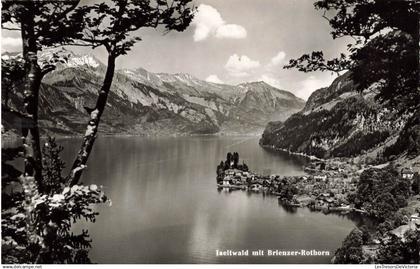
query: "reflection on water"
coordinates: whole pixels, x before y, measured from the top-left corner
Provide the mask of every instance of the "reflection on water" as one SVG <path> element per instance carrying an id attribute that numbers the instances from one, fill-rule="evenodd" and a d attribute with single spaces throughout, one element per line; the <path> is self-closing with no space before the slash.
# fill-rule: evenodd
<path id="1" fill-rule="evenodd" d="M 297 213 L 298 208 L 294 206 L 288 205 L 283 202 L 280 199 L 278 202 L 279 206 L 287 212 L 293 214 Z"/>
<path id="2" fill-rule="evenodd" d="M 99 207 L 100 214 L 95 224 L 86 224 L 93 238 L 92 260 L 101 263 L 328 263 L 332 257 L 216 257 L 216 250 L 265 249 L 297 250 L 304 249 L 329 250 L 332 254 L 355 224 L 347 218 L 334 215 L 328 215 L 303 209 L 292 212 L 279 206 L 275 196 L 248 193 L 244 191 L 224 192 L 216 189 L 216 167 L 229 151 L 237 151 L 252 170 L 260 173 L 269 170 L 273 173 L 284 175 L 302 174 L 302 162 L 287 155 L 274 154 L 259 147 L 258 138 L 242 137 L 207 137 L 156 138 L 124 137 L 99 137 L 96 143 L 83 178 L 84 183 L 96 183 L 104 186 L 105 191 L 112 200 L 112 207 Z M 69 166 L 79 145 L 79 141 L 75 139 L 67 139 L 59 142 L 65 147 L 64 158 Z"/>

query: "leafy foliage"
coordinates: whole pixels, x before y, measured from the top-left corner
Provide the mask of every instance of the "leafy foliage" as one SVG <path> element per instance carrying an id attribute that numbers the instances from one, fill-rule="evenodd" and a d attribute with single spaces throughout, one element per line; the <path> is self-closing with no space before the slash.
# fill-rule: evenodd
<path id="1" fill-rule="evenodd" d="M 30 204 L 26 204 L 23 192 L 27 183 L 21 175 L 15 174 L 14 183 L 21 181 L 21 188 L 3 188 L 2 199 L 7 202 L 2 204 L 2 262 L 7 263 L 89 263 L 88 250 L 91 246 L 88 232 L 84 230 L 79 234 L 74 234 L 71 230 L 71 225 L 81 219 L 94 223 L 98 214 L 91 206 L 108 201 L 101 189 L 95 185 L 86 186 L 78 185 L 71 187 L 63 187 L 64 179 L 60 173 L 64 165 L 59 155 L 63 147 L 56 145 L 55 139 L 49 138 L 43 150 L 44 154 L 44 166 L 43 174 L 49 190 L 47 194 L 34 192 Z M 35 224 L 36 240 L 29 241 L 27 230 L 28 215 Z M 9 156 L 13 156 L 12 152 L 17 151 L 8 150 Z M 3 168 L 9 165 L 3 162 Z M 30 215 L 26 214 L 29 209 Z M 14 153 L 15 157 L 20 155 Z"/>
<path id="2" fill-rule="evenodd" d="M 363 241 L 363 232 L 356 228 L 356 229 L 352 230 L 350 234 L 344 240 L 341 247 L 336 250 L 334 263 L 339 264 L 358 264 L 363 263 L 363 253 L 362 249 Z"/>
<path id="3" fill-rule="evenodd" d="M 285 179 L 282 179 L 279 184 L 277 189 L 278 195 L 281 199 L 287 202 L 291 202 L 296 194 L 299 192 L 295 184 Z"/>
<path id="4" fill-rule="evenodd" d="M 413 177 L 412 190 L 414 194 L 419 194 L 420 192 L 420 174 L 417 172 L 416 172 Z"/>
<path id="5" fill-rule="evenodd" d="M 130 36 L 137 30 L 148 27 L 155 28 L 159 26 L 164 27 L 166 31 L 182 31 L 186 29 L 192 20 L 194 14 L 192 9 L 189 5 L 191 0 L 154 1 L 132 0 L 115 0 L 110 3 L 105 2 L 88 6 L 81 6 L 74 11 L 84 18 L 86 24 L 83 30 L 83 37 L 79 38 L 79 42 L 73 43 L 77 45 L 88 45 L 94 48 L 104 46 L 108 53 L 108 60 L 106 74 L 94 108 L 87 108 L 86 110 L 90 115 L 81 147 L 71 168 L 68 180 L 70 185 L 77 184 L 85 167 L 89 156 L 92 149 L 99 126 L 100 120 L 106 106 L 108 95 L 110 91 L 115 70 L 115 62 L 117 57 L 121 55 L 125 55 L 135 43 L 142 39 L 138 36 Z"/>
<path id="6" fill-rule="evenodd" d="M 21 109 L 13 109 L 17 116 L 26 120 L 26 122 L 20 120 L 24 142 L 23 153 L 25 168 L 23 175 L 12 166 L 3 162 L 5 185 L 20 184 L 19 188 L 3 188 L 5 203 L 2 209 L 3 255 L 3 262 L 36 263 L 88 263 L 87 249 L 91 246 L 87 230 L 77 235 L 72 234 L 70 230 L 71 224 L 82 218 L 94 222 L 97 214 L 90 206 L 106 201 L 106 197 L 96 185 L 86 186 L 76 185 L 91 151 L 101 117 L 105 107 L 115 68 L 115 59 L 120 55 L 126 54 L 140 38 L 129 34 L 143 27 L 151 27 L 156 28 L 161 25 L 167 30 L 183 31 L 192 20 L 193 10 L 187 6 L 192 0 L 154 1 L 132 0 L 115 0 L 111 2 L 89 5 L 81 5 L 79 0 L 59 1 L 6 1 L 2 2 L 2 29 L 22 32 L 23 57 L 19 62 L 16 57 L 2 62 L 6 78 L 7 92 L 16 85 L 11 85 L 23 76 Z M 107 49 L 109 58 L 105 79 L 99 95 L 95 109 L 87 109 L 91 116 L 82 148 L 70 173 L 70 180 L 62 176 L 63 163 L 59 156 L 62 149 L 50 137 L 41 153 L 38 125 L 39 90 L 43 76 L 53 70 L 56 64 L 67 60 L 56 55 L 41 64 L 38 60 L 38 54 L 43 48 L 63 44 L 97 47 L 103 46 Z M 8 106 L 9 101 L 7 97 L 4 103 Z"/>
<path id="7" fill-rule="evenodd" d="M 156 28 L 160 25 L 164 27 L 166 31 L 183 31 L 190 23 L 193 17 L 193 9 L 187 5 L 191 2 L 191 0 L 155 1 L 131 0 L 115 0 L 110 3 L 103 2 L 89 6 L 81 6 L 76 10 L 76 14 L 83 16 L 86 24 L 83 32 L 83 36 L 80 40 L 95 47 L 104 46 L 110 54 L 115 57 L 126 54 L 136 42 L 142 39 L 137 36 L 132 37 L 129 34 L 143 28 L 151 27 Z"/>
<path id="8" fill-rule="evenodd" d="M 75 0 L 63 1 L 10 1 L 6 0 L 2 2 L 2 29 L 10 31 L 19 31 L 22 38 L 22 52 L 23 66 L 15 65 L 16 69 L 23 69 L 22 84 L 20 85 L 22 96 L 20 101 L 24 104 L 13 110 L 22 133 L 22 139 L 24 146 L 25 167 L 24 172 L 25 176 L 28 177 L 28 186 L 31 185 L 30 178 L 34 177 L 39 191 L 43 193 L 42 176 L 42 158 L 41 153 L 38 123 L 38 112 L 39 92 L 42 79 L 46 73 L 53 71 L 55 67 L 52 63 L 41 67 L 38 61 L 38 53 L 42 48 L 67 43 L 71 40 L 80 37 L 84 26 L 83 14 L 73 12 L 80 1 Z M 10 76 L 17 72 L 9 72 Z M 27 196 L 27 200 L 31 199 Z"/>
<path id="9" fill-rule="evenodd" d="M 306 54 L 302 55 L 299 59 L 291 59 L 288 65 L 285 66 L 286 69 L 297 68 L 299 71 L 307 73 L 307 72 L 322 71 L 330 71 L 335 72 L 338 74 L 342 71 L 350 68 L 350 62 L 347 58 L 345 54 L 341 54 L 340 58 L 329 60 L 328 61 L 324 59 L 324 55 L 322 51 L 315 51 L 310 54 Z M 301 64 L 305 61 L 305 65 Z"/>
<path id="10" fill-rule="evenodd" d="M 350 196 L 352 201 L 356 207 L 363 208 L 372 216 L 382 221 L 393 216 L 398 209 L 405 206 L 410 193 L 410 183 L 406 180 L 401 178 L 397 170 L 391 166 L 383 169 L 370 169 L 366 170 L 360 175 L 360 179 L 357 186 L 357 190 L 355 195 Z"/>
<path id="11" fill-rule="evenodd" d="M 374 82 L 378 87 L 379 92 L 375 98 L 389 107 L 396 109 L 402 113 L 407 112 L 413 112 L 418 107 L 420 98 L 420 91 L 418 88 L 418 45 L 413 37 L 408 34 L 401 31 L 397 30 L 380 37 L 376 37 L 363 47 L 358 50 L 352 57 L 356 64 L 351 68 L 353 80 L 357 83 L 357 87 L 359 91 L 367 90 Z"/>
<path id="12" fill-rule="evenodd" d="M 217 168 L 218 175 L 222 175 L 225 170 L 230 169 L 236 169 L 244 171 L 248 171 L 248 167 L 244 162 L 241 164 L 239 164 L 239 154 L 238 152 L 234 152 L 233 154 L 230 152 L 228 152 L 226 157 L 226 161 L 225 162 L 221 161 Z"/>
<path id="13" fill-rule="evenodd" d="M 344 37 L 353 37 L 354 43 L 348 43 L 347 55 L 342 52 L 339 57 L 329 60 L 325 59 L 322 50 L 303 55 L 297 59 L 292 59 L 284 68 L 296 68 L 300 71 L 306 72 L 319 71 L 330 71 L 338 73 L 345 70 L 349 70 L 357 90 L 362 91 L 367 90 L 372 84 L 376 83 L 379 90 L 377 99 L 390 107 L 396 108 L 402 113 L 415 110 L 419 106 L 420 92 L 417 87 L 418 79 L 418 64 L 419 8 L 415 1 L 371 0 L 358 1 L 354 0 L 347 1 L 341 0 L 319 0 L 314 3 L 315 9 L 323 11 L 323 17 L 327 19 L 332 29 L 331 34 L 334 39 Z"/>
<path id="14" fill-rule="evenodd" d="M 85 26 L 83 20 L 83 13 L 73 12 L 81 0 L 53 1 L 20 1 L 2 0 L 2 28 L 7 30 L 16 31 L 25 31 L 28 23 L 31 19 L 33 28 L 31 30 L 36 41 L 37 50 L 41 50 L 42 47 L 47 47 L 67 43 L 75 38 L 81 37 L 82 30 Z"/>
<path id="15" fill-rule="evenodd" d="M 56 144 L 55 139 L 49 136 L 46 141 L 42 150 L 43 160 L 43 176 L 44 186 L 46 193 L 51 193 L 49 194 L 57 193 L 63 190 L 66 180 L 62 175 L 62 171 L 65 166 L 64 162 L 60 159 L 60 154 L 64 147 Z"/>
<path id="16" fill-rule="evenodd" d="M 420 232 L 413 230 L 408 230 L 404 235 L 404 240 L 402 240 L 393 234 L 389 234 L 389 239 L 381 245 L 378 251 L 377 262 L 383 264 L 405 264 L 409 263 L 414 264 L 420 264 Z"/>
<path id="17" fill-rule="evenodd" d="M 25 74 L 24 69 L 24 63 L 22 57 L 18 56 L 16 57 L 12 57 L 8 60 L 1 58 L 1 69 L 2 81 L 1 79 L 2 87 L 2 107 L 9 108 L 9 100 L 11 93 L 16 92 L 16 86 L 17 82 L 21 82 L 22 76 L 23 78 Z"/>

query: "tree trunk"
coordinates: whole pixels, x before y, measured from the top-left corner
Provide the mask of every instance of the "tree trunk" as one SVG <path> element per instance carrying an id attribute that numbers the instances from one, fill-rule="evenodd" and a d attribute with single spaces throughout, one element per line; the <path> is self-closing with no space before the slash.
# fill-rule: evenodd
<path id="1" fill-rule="evenodd" d="M 420 87 L 420 15 L 418 12 L 417 15 L 417 23 L 416 32 L 414 33 L 416 49 L 417 53 L 417 60 L 418 66 L 417 71 L 418 81 L 418 85 L 416 86 Z M 420 9 L 420 4 L 418 5 L 417 6 L 417 10 L 419 13 Z"/>
<path id="2" fill-rule="evenodd" d="M 41 69 L 37 62 L 37 51 L 36 38 L 34 32 L 34 22 L 32 16 L 28 15 L 22 22 L 23 55 L 25 62 L 25 75 L 26 73 L 24 89 L 24 111 L 29 118 L 29 121 L 22 125 L 22 140 L 24 148 L 24 159 L 25 161 L 24 176 L 33 177 L 37 183 L 38 190 L 42 193 L 43 186 L 42 181 L 42 159 L 40 145 L 40 140 L 38 124 L 38 111 L 39 91 L 42 78 Z M 28 8 L 29 12 L 32 9 Z"/>
<path id="3" fill-rule="evenodd" d="M 87 161 L 92 150 L 98 129 L 100 121 L 101 116 L 105 108 L 109 92 L 111 88 L 113 78 L 115 69 L 115 57 L 111 52 L 108 57 L 108 63 L 105 78 L 102 86 L 99 93 L 95 108 L 92 109 L 92 111 L 87 111 L 90 113 L 90 117 L 83 140 L 81 147 L 71 169 L 68 181 L 70 186 L 76 185 L 79 181 L 83 170 L 86 166 Z"/>
<path id="4" fill-rule="evenodd" d="M 23 45 L 23 57 L 25 62 L 24 95 L 24 106 L 23 110 L 27 117 L 21 121 L 22 136 L 22 140 L 24 151 L 24 173 L 21 178 L 21 181 L 25 197 L 24 207 L 26 212 L 26 233 L 28 237 L 28 242 L 32 247 L 30 249 L 31 255 L 36 256 L 39 246 L 42 245 L 42 239 L 37 233 L 36 229 L 37 225 L 34 213 L 34 209 L 33 198 L 43 191 L 42 170 L 42 158 L 40 146 L 40 139 L 38 125 L 38 111 L 39 91 L 42 78 L 41 69 L 37 61 L 37 50 L 36 38 L 34 30 L 35 27 L 33 15 L 34 3 L 30 1 L 24 4 L 26 11 L 21 20 L 21 33 Z"/>

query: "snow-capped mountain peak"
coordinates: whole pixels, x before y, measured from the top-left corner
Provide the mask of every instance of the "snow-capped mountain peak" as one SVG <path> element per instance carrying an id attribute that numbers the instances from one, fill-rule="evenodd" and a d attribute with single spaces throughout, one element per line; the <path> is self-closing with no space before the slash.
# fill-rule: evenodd
<path id="1" fill-rule="evenodd" d="M 84 65 L 91 67 L 96 68 L 100 66 L 100 64 L 93 56 L 89 55 L 84 55 L 82 56 L 77 57 L 72 57 L 68 60 L 67 65 L 69 67 L 85 66 Z"/>
<path id="2" fill-rule="evenodd" d="M 61 66 L 66 67 L 73 67 L 71 68 L 80 67 L 88 67 L 96 69 L 103 64 L 96 58 L 92 54 L 87 54 L 79 55 L 70 50 L 61 47 L 59 48 L 52 48 L 41 51 L 38 55 L 39 61 L 40 63 L 49 62 L 59 62 Z"/>

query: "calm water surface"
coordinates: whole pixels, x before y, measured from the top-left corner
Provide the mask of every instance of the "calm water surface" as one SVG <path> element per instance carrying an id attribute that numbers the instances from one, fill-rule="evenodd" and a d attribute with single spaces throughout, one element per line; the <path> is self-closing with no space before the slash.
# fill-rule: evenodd
<path id="1" fill-rule="evenodd" d="M 93 239 L 92 260 L 99 263 L 329 263 L 331 257 L 216 257 L 216 250 L 267 249 L 295 250 L 306 249 L 328 250 L 333 254 L 344 238 L 357 224 L 346 217 L 311 212 L 306 209 L 300 209 L 293 213 L 279 206 L 276 197 L 259 194 L 250 194 L 244 191 L 226 192 L 219 192 L 216 187 L 216 167 L 229 151 L 237 151 L 252 171 L 264 172 L 269 170 L 273 173 L 288 175 L 302 174 L 302 163 L 298 160 L 262 149 L 258 144 L 258 138 L 242 137 L 191 137 L 169 138 L 109 137 L 99 137 L 96 143 L 83 178 L 84 183 L 103 185 L 106 193 L 112 200 L 112 207 L 103 206 L 99 207 L 100 214 L 95 224 L 84 224 L 83 228 L 88 228 Z M 81 142 L 77 138 L 58 141 L 65 147 L 64 158 L 69 165 Z"/>

